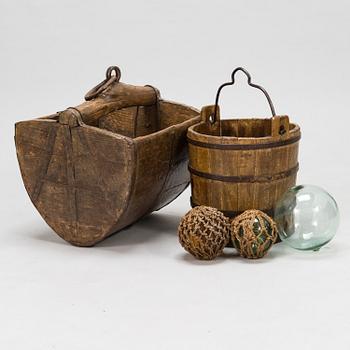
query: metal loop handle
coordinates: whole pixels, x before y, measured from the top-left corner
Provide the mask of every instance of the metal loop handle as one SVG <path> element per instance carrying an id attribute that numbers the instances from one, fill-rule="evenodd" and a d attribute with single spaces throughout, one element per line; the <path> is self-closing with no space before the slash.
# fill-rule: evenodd
<path id="1" fill-rule="evenodd" d="M 115 74 L 116 80 L 119 81 L 121 77 L 121 71 L 119 67 L 115 66 L 110 66 L 106 71 L 106 79 L 110 79 L 112 77 L 112 73 L 114 70 Z"/>
<path id="2" fill-rule="evenodd" d="M 251 82 L 251 76 L 247 70 L 241 67 L 238 67 L 232 72 L 231 77 L 231 82 L 227 82 L 221 85 L 218 90 L 216 95 L 214 112 L 210 119 L 209 120 L 213 125 L 216 121 L 217 113 L 219 98 L 221 90 L 226 86 L 230 85 L 234 85 L 235 81 L 235 76 L 236 72 L 241 71 L 247 76 L 247 81 L 249 86 L 256 88 L 263 92 L 268 101 L 271 111 L 273 117 L 276 116 L 275 110 L 271 99 L 269 95 L 266 90 L 262 87 L 258 85 Z"/>
<path id="3" fill-rule="evenodd" d="M 106 88 L 114 83 L 119 83 L 121 76 L 121 71 L 119 67 L 115 66 L 110 66 L 106 71 L 106 78 L 100 83 L 89 91 L 88 92 L 85 96 L 85 100 L 89 101 L 93 99 L 103 92 Z M 112 73 L 113 72 L 116 74 L 112 75 Z"/>

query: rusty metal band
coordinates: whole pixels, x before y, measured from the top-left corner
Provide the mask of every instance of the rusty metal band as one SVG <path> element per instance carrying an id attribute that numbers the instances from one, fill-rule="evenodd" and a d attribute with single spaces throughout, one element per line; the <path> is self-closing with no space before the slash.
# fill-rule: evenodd
<path id="1" fill-rule="evenodd" d="M 256 176 L 252 175 L 240 176 L 231 176 L 219 175 L 202 172 L 192 168 L 189 166 L 188 168 L 191 174 L 200 177 L 212 180 L 225 182 L 242 183 L 257 183 L 255 182 L 261 183 L 273 181 L 285 178 L 297 173 L 299 167 L 298 163 L 296 166 L 287 170 L 282 172 L 269 175 L 264 175 Z"/>
<path id="2" fill-rule="evenodd" d="M 245 211 L 235 211 L 225 210 L 217 209 L 219 210 L 226 216 L 232 218 L 237 216 L 244 212 Z M 268 215 L 272 217 L 273 217 L 274 211 L 273 207 L 268 209 L 260 209 Z M 194 207 L 192 208 L 202 205 L 210 206 L 211 205 L 205 204 L 199 204 L 195 202 L 194 201 L 192 195 L 190 199 L 191 207 Z"/>
<path id="3" fill-rule="evenodd" d="M 260 144 L 217 144 L 204 142 L 191 139 L 188 136 L 187 140 L 189 144 L 200 147 L 205 148 L 215 149 L 228 150 L 253 150 L 271 148 L 280 147 L 292 144 L 297 142 L 301 139 L 301 135 L 297 136 L 289 139 L 278 141 Z"/>

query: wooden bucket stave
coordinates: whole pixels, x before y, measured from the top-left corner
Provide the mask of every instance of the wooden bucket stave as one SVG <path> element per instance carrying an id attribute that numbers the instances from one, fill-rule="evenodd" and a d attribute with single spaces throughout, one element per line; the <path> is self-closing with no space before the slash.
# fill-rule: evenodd
<path id="1" fill-rule="evenodd" d="M 15 139 L 18 159 L 24 184 L 32 202 L 50 227 L 61 237 L 72 244 L 82 246 L 92 246 L 117 231 L 131 224 L 143 216 L 166 205 L 179 195 L 187 186 L 189 182 L 186 136 L 187 128 L 199 121 L 198 111 L 194 108 L 171 102 L 161 100 L 156 90 L 150 86 L 140 87 L 119 83 L 119 79 L 107 76 L 106 80 L 88 93 L 86 102 L 74 108 L 69 108 L 57 114 L 33 120 L 16 123 L 15 130 Z M 142 117 L 143 125 L 131 137 L 124 123 L 113 123 L 113 118 L 124 116 Z M 124 126 L 126 136 L 122 134 Z M 153 125 L 152 120 L 158 121 Z"/>
<path id="2" fill-rule="evenodd" d="M 298 145 L 301 134 L 299 126 L 289 123 L 288 116 L 276 116 L 271 100 L 268 98 L 272 112 L 274 116 L 268 119 L 242 119 L 220 120 L 220 110 L 218 104 L 201 108 L 201 122 L 189 128 L 187 136 L 189 147 L 189 168 L 191 175 L 191 206 L 204 205 L 215 207 L 231 217 L 235 216 L 248 209 L 259 209 L 272 215 L 275 204 L 286 190 L 295 185 L 298 168 Z M 267 92 L 257 85 L 251 84 L 250 76 L 248 72 L 248 83 L 264 92 L 268 97 Z M 247 71 L 240 68 L 232 73 L 232 85 L 234 82 L 234 73 L 239 70 Z M 211 120 L 215 114 L 215 121 Z M 227 82 L 224 86 L 231 84 Z"/>

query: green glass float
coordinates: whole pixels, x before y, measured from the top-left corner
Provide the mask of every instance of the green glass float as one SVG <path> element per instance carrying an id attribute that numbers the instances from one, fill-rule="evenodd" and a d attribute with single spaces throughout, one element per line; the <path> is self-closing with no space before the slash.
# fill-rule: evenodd
<path id="1" fill-rule="evenodd" d="M 258 210 L 247 210 L 233 220 L 231 224 L 231 236 L 233 245 L 242 257 L 252 259 L 256 259 L 264 257 L 277 239 L 277 230 L 276 225 L 272 219 L 266 214 Z"/>
<path id="2" fill-rule="evenodd" d="M 339 225 L 339 212 L 337 204 L 333 197 L 323 189 L 317 186 L 311 185 L 299 185 L 292 188 L 286 192 L 276 205 L 274 218 L 277 225 L 278 233 L 281 240 L 291 247 L 300 250 L 318 250 L 327 243 L 334 237 Z"/>

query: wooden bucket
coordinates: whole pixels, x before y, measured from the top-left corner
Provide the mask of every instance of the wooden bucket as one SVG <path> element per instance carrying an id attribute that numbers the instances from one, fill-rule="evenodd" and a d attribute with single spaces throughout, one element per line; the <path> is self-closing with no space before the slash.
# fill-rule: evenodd
<path id="1" fill-rule="evenodd" d="M 233 71 L 231 81 L 220 86 L 217 93 L 215 105 L 203 107 L 201 111 L 201 122 L 190 127 L 187 134 L 189 146 L 189 168 L 191 175 L 191 206 L 203 205 L 215 207 L 228 216 L 233 217 L 248 209 L 258 209 L 272 215 L 275 204 L 286 190 L 295 185 L 298 168 L 298 144 L 301 136 L 299 126 L 289 122 L 288 116 L 276 116 L 272 102 L 267 92 L 260 86 L 252 83 L 249 73 L 244 69 L 240 67 Z M 218 102 L 221 89 L 225 86 L 234 84 L 234 76 L 237 71 L 243 71 L 247 76 L 249 85 L 262 91 L 268 99 L 272 114 L 272 118 L 266 119 L 243 119 L 221 120 Z"/>
<path id="2" fill-rule="evenodd" d="M 149 86 L 140 87 L 119 83 L 120 71 L 117 67 L 109 67 L 106 79 L 86 95 L 86 102 L 80 105 L 46 117 L 15 123 L 15 139 L 18 159 L 24 184 L 31 200 L 41 215 L 56 233 L 71 244 L 82 246 L 92 246 L 115 232 L 131 224 L 141 217 L 168 204 L 178 196 L 189 184 L 190 177 L 188 171 L 188 150 L 186 140 L 186 133 L 189 126 L 199 122 L 199 111 L 191 107 L 172 102 L 161 100 L 157 90 Z"/>

